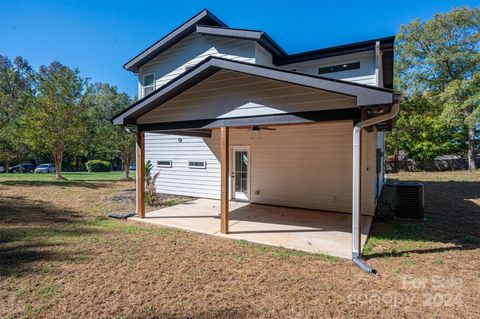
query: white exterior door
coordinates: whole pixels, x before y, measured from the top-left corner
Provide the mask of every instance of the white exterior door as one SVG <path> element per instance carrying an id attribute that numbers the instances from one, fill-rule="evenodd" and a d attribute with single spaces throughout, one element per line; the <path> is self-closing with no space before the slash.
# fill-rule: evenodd
<path id="1" fill-rule="evenodd" d="M 242 146 L 236 146 L 232 148 L 232 169 L 231 173 L 232 181 L 232 198 L 238 200 L 245 201 L 249 201 L 250 196 L 249 191 L 250 193 L 250 152 L 248 147 Z"/>

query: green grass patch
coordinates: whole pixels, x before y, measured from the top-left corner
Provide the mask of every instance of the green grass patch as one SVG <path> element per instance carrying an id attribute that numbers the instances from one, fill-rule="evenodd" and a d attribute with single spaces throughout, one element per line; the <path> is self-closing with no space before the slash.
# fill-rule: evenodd
<path id="1" fill-rule="evenodd" d="M 65 184 L 82 182 L 83 183 L 87 183 L 124 180 L 125 174 L 122 172 L 114 171 L 116 172 L 65 172 L 61 174 L 66 180 L 55 180 L 55 174 L 37 174 L 33 173 L 17 174 L 0 174 L 0 184 L 8 185 L 19 184 L 28 184 L 51 183 L 57 183 L 60 185 Z M 129 176 L 133 179 L 136 175 L 132 172 Z"/>
<path id="2" fill-rule="evenodd" d="M 46 284 L 42 286 L 33 291 L 33 293 L 32 295 L 37 298 L 44 299 L 51 298 L 57 295 L 58 294 L 58 290 L 56 286 L 52 284 Z"/>
<path id="3" fill-rule="evenodd" d="M 287 260 L 298 257 L 312 257 L 321 260 L 331 262 L 337 262 L 342 260 L 340 258 L 318 253 L 312 253 L 281 247 L 276 247 L 265 245 L 249 242 L 246 240 L 235 240 L 235 242 L 238 246 L 248 248 L 254 250 L 257 254 L 261 255 L 265 255 L 270 254 L 280 260 Z"/>
<path id="4" fill-rule="evenodd" d="M 145 233 L 150 233 L 159 235 L 164 236 L 173 233 L 174 229 L 163 227 L 153 227 L 149 225 L 144 225 L 136 223 L 132 223 L 127 221 L 121 220 L 110 219 L 105 217 L 97 217 L 89 221 L 88 220 L 88 224 L 94 227 L 99 231 L 121 231 L 126 234 Z"/>

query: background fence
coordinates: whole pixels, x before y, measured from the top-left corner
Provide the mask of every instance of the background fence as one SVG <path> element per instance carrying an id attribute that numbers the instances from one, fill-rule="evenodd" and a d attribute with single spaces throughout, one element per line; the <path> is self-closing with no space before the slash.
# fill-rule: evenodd
<path id="1" fill-rule="evenodd" d="M 443 171 L 468 170 L 468 164 L 467 160 L 463 158 L 457 159 L 448 159 L 440 160 L 424 161 L 402 160 L 397 161 L 389 160 L 386 161 L 386 172 L 388 173 L 392 172 L 405 171 L 413 172 L 418 171 Z M 480 157 L 476 159 L 476 166 L 480 168 Z"/>

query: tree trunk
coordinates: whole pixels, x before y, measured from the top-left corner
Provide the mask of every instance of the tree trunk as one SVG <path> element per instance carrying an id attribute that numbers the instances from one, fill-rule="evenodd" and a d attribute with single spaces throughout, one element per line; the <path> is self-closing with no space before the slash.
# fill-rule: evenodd
<path id="1" fill-rule="evenodd" d="M 476 130 L 475 126 L 469 128 L 468 135 L 468 154 L 467 156 L 468 160 L 469 170 L 473 170 L 476 169 L 475 158 L 475 140 Z"/>
<path id="2" fill-rule="evenodd" d="M 59 152 L 55 152 L 54 156 L 55 168 L 55 179 L 59 180 L 64 179 L 62 175 L 61 174 L 62 170 L 63 152 L 61 151 L 57 151 Z"/>
<path id="3" fill-rule="evenodd" d="M 123 168 L 125 173 L 125 177 L 128 181 L 129 177 L 129 171 L 130 161 L 128 160 L 123 160 Z"/>
<path id="4" fill-rule="evenodd" d="M 394 166 L 393 164 L 393 166 L 394 172 L 398 172 L 398 156 L 399 152 L 398 148 L 395 148 L 393 158 L 394 156 L 393 161 Z"/>

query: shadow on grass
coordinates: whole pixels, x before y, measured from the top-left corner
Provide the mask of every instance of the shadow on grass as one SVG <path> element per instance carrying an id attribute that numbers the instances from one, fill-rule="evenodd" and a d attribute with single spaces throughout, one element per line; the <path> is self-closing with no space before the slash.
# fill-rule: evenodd
<path id="1" fill-rule="evenodd" d="M 72 180 L 57 180 L 51 179 L 53 180 L 12 180 L 0 181 L 0 185 L 11 186 L 17 186 L 21 185 L 30 186 L 52 186 L 67 187 L 72 186 L 88 188 L 92 189 L 105 188 L 109 187 L 108 183 L 118 182 L 123 180 L 100 180 L 96 179 Z"/>
<path id="2" fill-rule="evenodd" d="M 480 248 L 480 208 L 478 204 L 480 196 L 480 182 L 454 181 L 439 182 L 435 181 L 418 181 L 424 184 L 425 198 L 425 213 L 427 221 L 412 222 L 377 218 L 373 222 L 368 245 L 379 243 L 400 243 L 400 249 L 381 252 L 370 251 L 367 247 L 365 259 L 390 256 L 401 256 L 411 253 L 419 254 L 455 250 L 468 250 Z"/>
<path id="3" fill-rule="evenodd" d="M 39 262 L 74 261 L 84 257 L 84 253 L 70 247 L 72 242 L 81 240 L 83 236 L 90 236 L 96 234 L 99 230 L 75 211 L 53 206 L 51 203 L 43 201 L 33 201 L 20 196 L 0 198 L 0 276 L 19 275 L 25 274 L 38 270 L 38 266 L 33 268 L 33 263 Z"/>

